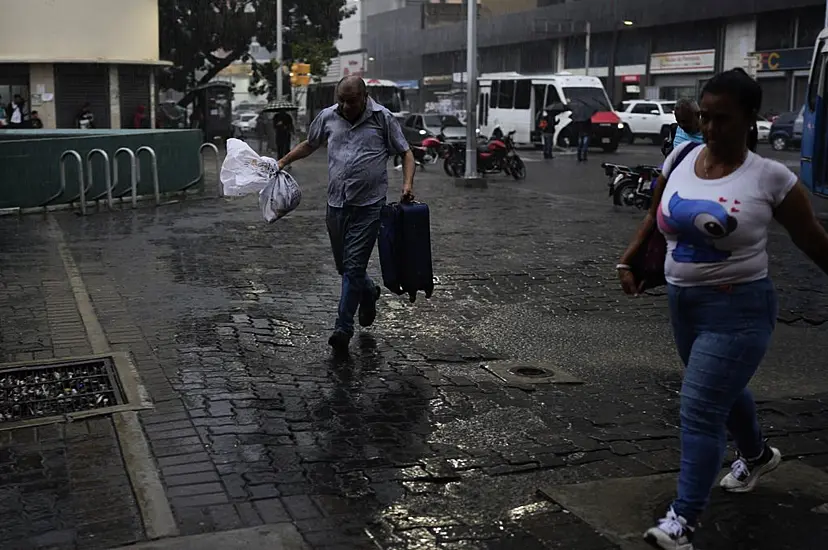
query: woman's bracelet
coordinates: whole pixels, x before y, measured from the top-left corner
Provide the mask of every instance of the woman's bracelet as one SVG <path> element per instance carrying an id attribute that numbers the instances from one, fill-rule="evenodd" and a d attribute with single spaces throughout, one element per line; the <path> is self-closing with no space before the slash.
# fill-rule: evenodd
<path id="1" fill-rule="evenodd" d="M 623 271 L 621 270 L 627 271 L 631 271 L 632 269 L 630 265 L 626 264 L 619 264 L 616 266 L 616 270 L 619 271 Z"/>

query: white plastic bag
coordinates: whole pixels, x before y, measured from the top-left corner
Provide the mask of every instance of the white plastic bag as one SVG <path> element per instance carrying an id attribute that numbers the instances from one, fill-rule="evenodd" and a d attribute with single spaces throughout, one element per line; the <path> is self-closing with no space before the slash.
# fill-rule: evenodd
<path id="1" fill-rule="evenodd" d="M 235 196 L 249 194 L 259 191 L 268 184 L 273 176 L 279 172 L 277 160 L 269 157 L 260 157 L 246 142 L 232 138 L 227 140 L 227 154 L 222 166 L 220 174 L 220 180 L 222 184 L 225 196 Z"/>
<path id="2" fill-rule="evenodd" d="M 259 194 L 259 202 L 265 222 L 272 223 L 286 215 L 298 207 L 301 201 L 301 191 L 295 179 L 288 172 L 282 171 L 278 171 L 270 180 L 265 187 Z"/>

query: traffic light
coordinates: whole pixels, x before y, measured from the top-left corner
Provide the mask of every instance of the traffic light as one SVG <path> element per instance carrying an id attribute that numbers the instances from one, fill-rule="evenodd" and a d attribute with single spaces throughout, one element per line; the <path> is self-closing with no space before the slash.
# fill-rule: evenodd
<path id="1" fill-rule="evenodd" d="M 305 63 L 294 63 L 291 65 L 290 76 L 290 80 L 292 87 L 309 86 L 311 75 L 311 68 L 309 64 Z"/>

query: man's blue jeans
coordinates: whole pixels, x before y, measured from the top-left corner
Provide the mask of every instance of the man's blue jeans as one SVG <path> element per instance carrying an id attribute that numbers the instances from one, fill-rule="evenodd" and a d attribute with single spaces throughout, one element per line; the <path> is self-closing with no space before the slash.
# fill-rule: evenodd
<path id="1" fill-rule="evenodd" d="M 590 135 L 579 135 L 578 139 L 577 156 L 578 160 L 585 160 L 587 159 L 590 142 Z"/>
<path id="2" fill-rule="evenodd" d="M 386 201 L 382 200 L 372 205 L 362 206 L 327 207 L 326 221 L 332 249 L 337 269 L 342 278 L 342 287 L 335 329 L 351 336 L 354 332 L 354 317 L 360 305 L 375 299 L 375 285 L 367 273 L 367 266 L 371 256 L 378 236 L 380 225 L 380 212 Z"/>
<path id="3" fill-rule="evenodd" d="M 543 152 L 544 158 L 552 158 L 554 151 L 554 134 L 545 133 L 542 135 L 543 143 Z"/>
<path id="4" fill-rule="evenodd" d="M 763 454 L 764 444 L 753 397 L 747 386 L 766 353 L 776 323 L 777 299 L 772 282 L 768 278 L 754 282 L 720 287 L 695 287 L 683 288 L 671 285 L 667 288 L 674 335 L 679 354 L 686 367 L 680 397 L 681 437 L 681 462 L 678 486 L 678 497 L 673 505 L 675 512 L 686 519 L 690 525 L 695 525 L 705 506 L 722 465 L 727 443 L 726 430 L 731 434 L 740 453 L 747 458 L 755 458 Z"/>

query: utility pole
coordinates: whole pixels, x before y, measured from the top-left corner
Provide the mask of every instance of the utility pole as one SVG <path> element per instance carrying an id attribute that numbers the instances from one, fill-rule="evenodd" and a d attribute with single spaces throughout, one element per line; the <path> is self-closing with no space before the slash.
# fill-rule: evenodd
<path id="1" fill-rule="evenodd" d="M 465 180 L 478 180 L 477 163 L 477 82 L 478 78 L 477 69 L 477 0 L 467 0 L 468 11 L 467 32 L 467 96 L 466 105 L 467 109 L 466 124 L 466 161 Z"/>
<path id="2" fill-rule="evenodd" d="M 591 22 L 586 20 L 585 27 L 586 25 L 585 48 L 585 75 L 588 77 L 590 68 L 591 42 Z M 825 1 L 828 2 L 828 0 Z"/>
<path id="3" fill-rule="evenodd" d="M 278 64 L 277 87 L 277 101 L 281 101 L 283 97 L 284 76 L 283 69 L 284 65 L 283 56 L 283 0 L 277 0 L 276 4 L 277 16 L 277 56 Z"/>

